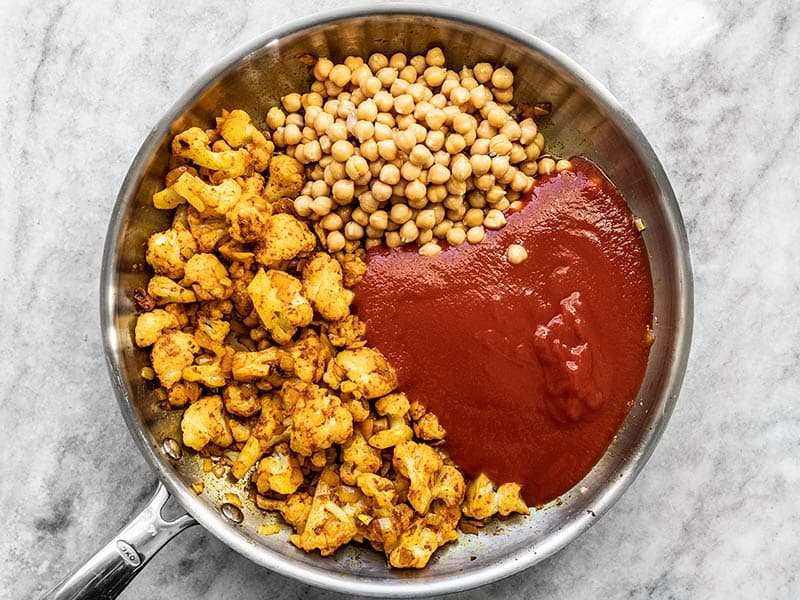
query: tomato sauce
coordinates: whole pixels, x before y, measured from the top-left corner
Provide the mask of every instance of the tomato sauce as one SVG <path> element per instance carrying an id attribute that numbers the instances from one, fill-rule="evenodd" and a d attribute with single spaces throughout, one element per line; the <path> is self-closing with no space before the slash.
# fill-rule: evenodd
<path id="1" fill-rule="evenodd" d="M 368 271 L 356 290 L 354 306 L 358 316 L 366 322 L 369 343 L 383 352 L 398 372 L 401 390 L 436 414 L 447 432 L 446 447 L 454 461 L 471 477 L 483 472 L 496 482 L 519 482 L 528 505 L 540 505 L 558 497 L 580 481 L 601 457 L 619 429 L 641 385 L 649 353 L 646 335 L 652 319 L 653 289 L 645 246 L 634 226 L 632 214 L 614 186 L 592 162 L 573 158 L 574 170 L 539 178 L 522 210 L 507 215 L 507 226 L 489 234 L 481 244 L 448 248 L 434 258 L 420 256 L 415 247 L 394 249 L 374 248 L 368 253 Z M 505 252 L 510 244 L 522 244 L 529 257 L 519 265 L 509 264 Z"/>

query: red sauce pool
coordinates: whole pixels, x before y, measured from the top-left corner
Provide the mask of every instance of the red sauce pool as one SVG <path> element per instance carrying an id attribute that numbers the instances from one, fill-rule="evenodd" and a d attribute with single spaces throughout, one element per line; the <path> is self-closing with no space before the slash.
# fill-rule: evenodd
<path id="1" fill-rule="evenodd" d="M 591 161 L 573 158 L 575 169 L 539 179 L 522 211 L 508 215 L 508 224 L 478 244 L 449 248 L 435 258 L 421 257 L 414 248 L 374 248 L 368 253 L 368 272 L 356 289 L 355 311 L 367 324 L 368 343 L 382 351 L 399 373 L 400 389 L 435 413 L 447 431 L 446 447 L 454 461 L 471 477 L 483 472 L 496 482 L 519 482 L 528 505 L 539 505 L 558 497 L 580 481 L 599 460 L 619 429 L 641 385 L 648 358 L 647 329 L 652 319 L 653 290 L 646 250 L 629 209 L 613 185 Z M 521 265 L 511 265 L 505 257 L 509 244 L 522 244 L 529 256 Z"/>

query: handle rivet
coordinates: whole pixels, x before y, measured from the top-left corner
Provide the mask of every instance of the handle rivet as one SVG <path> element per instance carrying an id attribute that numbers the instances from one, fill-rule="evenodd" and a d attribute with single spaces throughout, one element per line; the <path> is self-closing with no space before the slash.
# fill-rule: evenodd
<path id="1" fill-rule="evenodd" d="M 223 516 L 230 521 L 237 524 L 242 523 L 244 516 L 240 508 L 231 503 L 225 503 L 221 505 L 220 510 Z"/>
<path id="2" fill-rule="evenodd" d="M 178 441 L 172 438 L 168 437 L 163 440 L 162 445 L 162 451 L 171 459 L 176 461 L 180 459 L 182 455 L 182 451 L 181 446 Z"/>

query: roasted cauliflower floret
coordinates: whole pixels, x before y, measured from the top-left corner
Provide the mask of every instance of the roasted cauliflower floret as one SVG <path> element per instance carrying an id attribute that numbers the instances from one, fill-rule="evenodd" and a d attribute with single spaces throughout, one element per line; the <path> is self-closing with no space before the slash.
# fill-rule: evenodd
<path id="1" fill-rule="evenodd" d="M 209 146 L 211 141 L 206 133 L 198 127 L 192 127 L 174 137 L 172 144 L 173 155 L 192 160 L 197 165 L 216 171 L 223 171 L 225 177 L 234 179 L 244 174 L 248 165 L 248 153 L 243 149 L 218 152 L 212 151 Z"/>
<path id="2" fill-rule="evenodd" d="M 242 382 L 250 382 L 260 380 L 273 380 L 291 373 L 293 369 L 293 360 L 291 355 L 280 347 L 270 347 L 260 351 L 248 352 L 235 352 L 232 361 L 232 375 L 234 380 Z"/>
<path id="3" fill-rule="evenodd" d="M 440 547 L 449 542 L 455 541 L 458 535 L 456 529 L 460 516 L 458 507 L 452 507 L 441 504 L 436 504 L 432 511 L 423 516 L 418 516 L 407 530 L 400 537 L 396 546 L 391 551 L 388 556 L 390 565 L 397 568 L 422 568 L 426 566 L 433 553 Z"/>
<path id="4" fill-rule="evenodd" d="M 437 474 L 432 494 L 435 500 L 440 500 L 448 506 L 459 506 L 464 498 L 466 486 L 464 478 L 460 471 L 454 466 L 445 464 Z"/>
<path id="5" fill-rule="evenodd" d="M 393 393 L 379 399 L 375 403 L 375 408 L 379 415 L 388 417 L 389 427 L 376 433 L 369 438 L 369 444 L 376 448 L 385 449 L 412 439 L 413 432 L 407 421 L 407 414 L 409 410 L 409 402 L 404 393 Z"/>
<path id="6" fill-rule="evenodd" d="M 197 298 L 202 301 L 230 298 L 232 291 L 232 282 L 225 267 L 214 254 L 200 253 L 192 256 L 186 263 L 183 283 L 191 286 Z"/>
<path id="7" fill-rule="evenodd" d="M 332 345 L 338 347 L 351 348 L 358 348 L 366 345 L 366 325 L 354 315 L 351 314 L 341 321 L 323 324 L 322 330 Z"/>
<path id="8" fill-rule="evenodd" d="M 222 365 L 218 361 L 199 365 L 197 364 L 185 367 L 182 372 L 182 379 L 187 382 L 194 382 L 199 383 L 209 388 L 216 388 L 224 386 L 226 382 L 226 375 L 222 368 Z"/>
<path id="9" fill-rule="evenodd" d="M 253 384 L 241 384 L 229 383 L 223 391 L 223 399 L 226 410 L 231 414 L 243 417 L 250 417 L 257 413 L 261 407 L 261 401 L 258 395 L 258 391 Z"/>
<path id="10" fill-rule="evenodd" d="M 175 329 L 179 327 L 178 319 L 171 313 L 162 309 L 155 309 L 151 311 L 143 313 L 138 316 L 134 332 L 135 343 L 139 347 L 146 347 L 155 343 L 164 330 L 171 329 Z"/>
<path id="11" fill-rule="evenodd" d="M 191 382 L 179 381 L 172 386 L 168 391 L 168 401 L 171 407 L 176 408 L 181 408 L 196 401 L 200 397 L 202 390 L 201 386 L 197 383 Z"/>
<path id="12" fill-rule="evenodd" d="M 308 552 L 315 550 L 319 550 L 322 556 L 330 555 L 339 547 L 349 542 L 358 532 L 353 507 L 348 511 L 336 492 L 338 479 L 331 469 L 326 469 L 319 478 L 305 526 L 300 533 L 290 535 L 290 541 L 297 546 Z"/>
<path id="13" fill-rule="evenodd" d="M 295 198 L 301 192 L 305 182 L 305 170 L 303 165 L 294 158 L 284 154 L 274 154 L 269 161 L 269 176 L 263 192 L 263 197 L 271 202 L 283 197 Z"/>
<path id="14" fill-rule="evenodd" d="M 389 479 L 370 472 L 365 472 L 358 475 L 357 482 L 359 489 L 379 507 L 387 508 L 391 506 L 395 497 L 395 487 L 393 482 Z"/>
<path id="15" fill-rule="evenodd" d="M 463 514 L 468 517 L 480 521 L 485 520 L 499 513 L 504 517 L 514 512 L 525 514 L 529 514 L 529 510 L 521 496 L 519 484 L 513 483 L 502 484 L 495 492 L 495 485 L 485 474 L 481 474 L 467 484 L 465 497 L 461 507 Z"/>
<path id="16" fill-rule="evenodd" d="M 283 263 L 299 256 L 306 256 L 316 247 L 316 238 L 305 223 L 286 213 L 279 213 L 270 215 L 264 226 L 262 237 L 254 244 L 255 256 L 258 263 L 269 268 L 279 267 Z"/>
<path id="17" fill-rule="evenodd" d="M 267 168 L 271 156 L 274 150 L 274 144 L 265 137 L 252 123 L 250 115 L 244 111 L 236 109 L 228 113 L 223 112 L 223 117 L 217 120 L 219 133 L 231 147 L 236 148 L 244 146 L 248 153 L 251 164 L 256 171 L 262 171 Z"/>
<path id="18" fill-rule="evenodd" d="M 220 395 L 202 397 L 192 404 L 185 410 L 181 424 L 184 445 L 198 451 L 202 450 L 209 442 L 222 447 L 228 447 L 233 441 L 230 429 L 225 419 L 222 401 Z"/>
<path id="19" fill-rule="evenodd" d="M 294 373 L 300 379 L 308 383 L 316 383 L 322 378 L 327 364 L 331 357 L 328 347 L 323 343 L 311 328 L 303 330 L 298 340 L 285 348 L 291 355 L 294 361 Z"/>
<path id="20" fill-rule="evenodd" d="M 415 515 L 412 509 L 404 503 L 384 507 L 378 506 L 373 508 L 374 517 L 366 528 L 365 537 L 376 550 L 383 551 L 388 555 L 391 550 L 396 547 L 401 535 L 408 530 Z M 371 499 L 377 504 L 374 497 Z"/>
<path id="21" fill-rule="evenodd" d="M 367 270 L 367 265 L 361 257 L 354 253 L 341 253 L 336 255 L 342 267 L 343 273 L 343 283 L 346 288 L 352 288 L 360 282 Z"/>
<path id="22" fill-rule="evenodd" d="M 353 292 L 343 287 L 343 277 L 341 265 L 327 253 L 317 253 L 305 266 L 302 275 L 302 279 L 304 294 L 323 319 L 330 321 L 338 321 L 347 317 L 350 313 L 350 306 L 354 296 Z"/>
<path id="23" fill-rule="evenodd" d="M 327 449 L 333 445 L 345 442 L 353 434 L 353 421 L 350 412 L 342 406 L 340 399 L 325 388 L 297 381 L 284 384 L 282 394 L 290 394 L 292 403 L 290 444 L 293 451 L 303 456 L 310 456 L 317 451 Z"/>
<path id="24" fill-rule="evenodd" d="M 247 288 L 254 307 L 264 327 L 268 331 L 275 342 L 282 345 L 287 344 L 295 334 L 298 328 L 308 325 L 313 319 L 313 310 L 311 306 L 301 293 L 302 285 L 299 280 L 282 271 L 273 270 L 265 271 L 261 268 Z"/>
<path id="25" fill-rule="evenodd" d="M 156 273 L 174 279 L 183 278 L 186 261 L 197 252 L 197 245 L 191 233 L 182 226 L 174 226 L 164 231 L 153 234 L 147 241 L 146 260 Z"/>
<path id="26" fill-rule="evenodd" d="M 187 220 L 190 230 L 198 245 L 198 250 L 205 253 L 213 251 L 221 241 L 229 236 L 228 226 L 227 222 L 223 216 L 217 216 L 201 215 L 193 208 L 187 212 Z"/>
<path id="27" fill-rule="evenodd" d="M 225 214 L 229 227 L 229 231 L 232 238 L 238 242 L 245 243 L 252 243 L 264 238 L 266 229 L 272 212 L 262 198 L 254 195 L 242 195 L 237 201 Z"/>
<path id="28" fill-rule="evenodd" d="M 261 412 L 257 421 L 251 432 L 251 434 L 231 469 L 231 474 L 237 479 L 241 479 L 254 464 L 268 451 L 275 445 L 285 440 L 285 413 L 282 408 L 280 399 L 270 394 L 262 397 Z"/>
<path id="29" fill-rule="evenodd" d="M 335 389 L 342 389 L 343 392 L 354 393 L 369 399 L 381 397 L 391 392 L 398 386 L 397 375 L 384 356 L 378 351 L 371 348 L 364 347 L 353 349 L 347 349 L 339 352 L 329 364 L 323 378 L 328 385 Z"/>
<path id="30" fill-rule="evenodd" d="M 153 345 L 151 352 L 151 364 L 162 385 L 168 389 L 182 378 L 183 369 L 193 363 L 195 354 L 199 352 L 200 348 L 193 336 L 190 334 L 179 331 L 170 331 L 160 336 Z"/>
<path id="31" fill-rule="evenodd" d="M 293 494 L 302 483 L 304 478 L 297 458 L 290 452 L 288 444 L 282 443 L 275 446 L 271 454 L 261 459 L 253 478 L 260 494 L 265 494 L 270 491 L 282 494 Z"/>
<path id="32" fill-rule="evenodd" d="M 398 472 L 409 479 L 408 501 L 418 514 L 423 514 L 427 512 L 432 499 L 437 475 L 443 464 L 442 458 L 432 447 L 411 441 L 405 441 L 395 446 L 393 456 L 393 465 Z"/>
<path id="33" fill-rule="evenodd" d="M 341 456 L 342 463 L 339 471 L 342 481 L 349 485 L 356 485 L 359 476 L 364 473 L 376 473 L 380 468 L 382 464 L 381 454 L 376 448 L 369 446 L 361 432 L 356 430 L 350 438 L 342 445 Z"/>
<path id="34" fill-rule="evenodd" d="M 197 300 L 195 293 L 191 290 L 183 287 L 174 281 L 164 276 L 156 275 L 149 280 L 147 288 L 147 293 L 158 305 L 162 306 L 169 303 L 192 303 Z"/>
<path id="35" fill-rule="evenodd" d="M 439 422 L 438 417 L 432 413 L 426 413 L 419 418 L 413 425 L 414 432 L 417 437 L 423 440 L 429 441 L 438 440 L 443 440 L 446 436 L 446 432 Z"/>

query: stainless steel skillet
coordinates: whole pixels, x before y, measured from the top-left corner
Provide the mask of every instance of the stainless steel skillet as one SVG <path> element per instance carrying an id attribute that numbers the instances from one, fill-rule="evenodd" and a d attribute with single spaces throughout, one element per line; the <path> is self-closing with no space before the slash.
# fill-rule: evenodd
<path id="1" fill-rule="evenodd" d="M 140 450 L 161 482 L 149 505 L 99 553 L 51 592 L 49 598 L 114 597 L 163 545 L 188 526 L 197 522 L 228 546 L 262 566 L 313 585 L 339 591 L 372 596 L 415 597 L 453 592 L 489 583 L 530 566 L 559 550 L 591 526 L 624 492 L 647 461 L 663 431 L 676 400 L 688 357 L 692 325 L 692 279 L 687 239 L 679 209 L 665 172 L 644 136 L 607 90 L 569 58 L 535 37 L 477 15 L 402 4 L 343 10 L 298 21 L 264 34 L 222 60 L 185 93 L 152 130 L 139 151 L 123 183 L 108 228 L 101 277 L 102 328 L 109 369 L 121 412 Z M 308 72 L 297 58 L 306 53 L 342 58 L 348 54 L 365 55 L 375 51 L 417 53 L 441 44 L 451 65 L 470 64 L 482 59 L 507 64 L 516 71 L 516 100 L 552 102 L 553 114 L 542 126 L 551 151 L 565 155 L 584 154 L 598 163 L 618 186 L 635 214 L 644 219 L 655 293 L 656 338 L 641 391 L 617 438 L 595 468 L 557 504 L 488 528 L 442 550 L 426 569 L 414 573 L 388 571 L 383 557 L 364 548 L 348 547 L 327 558 L 303 553 L 287 542 L 287 531 L 275 536 L 260 536 L 256 530 L 268 517 L 247 503 L 240 512 L 225 504 L 225 493 L 242 486 L 204 473 L 196 456 L 178 456 L 173 440 L 180 440 L 179 415 L 160 411 L 152 385 L 138 376 L 148 357 L 132 343 L 136 310 L 132 290 L 145 285 L 144 248 L 148 235 L 169 225 L 167 215 L 151 207 L 151 195 L 160 188 L 167 165 L 169 141 L 175 133 L 193 125 L 208 125 L 220 108 L 241 108 L 260 116 L 284 94 L 307 85 Z M 159 513 L 170 494 L 189 513 L 171 521 L 164 520 Z M 207 486 L 199 497 L 189 485 L 202 479 Z"/>

